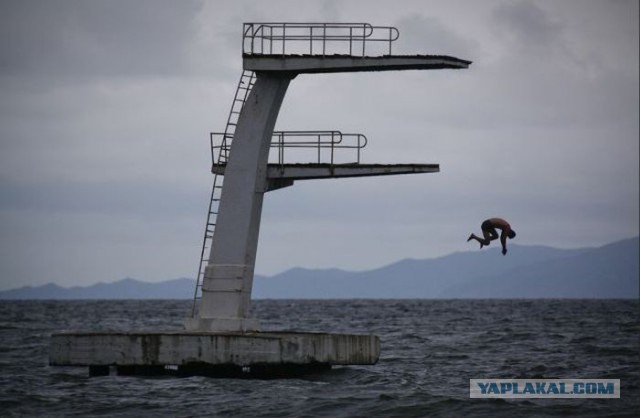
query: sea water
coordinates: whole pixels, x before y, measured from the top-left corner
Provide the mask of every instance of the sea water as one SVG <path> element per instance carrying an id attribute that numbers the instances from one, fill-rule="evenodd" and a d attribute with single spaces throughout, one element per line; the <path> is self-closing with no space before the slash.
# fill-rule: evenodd
<path id="1" fill-rule="evenodd" d="M 378 365 L 338 367 L 326 372 L 293 379 L 254 380 L 195 377 L 89 377 L 87 368 L 50 367 L 47 363 L 50 333 L 62 330 L 177 330 L 190 311 L 190 301 L 159 300 L 155 301 L 0 301 L 0 416 L 218 416 L 275 417 L 288 416 L 325 417 L 520 416 L 636 416 L 640 410 L 640 303 L 636 300 L 257 300 L 252 308 L 266 330 L 285 330 L 377 334 L 381 339 L 382 352 Z M 469 380 L 480 378 L 523 379 L 557 379 L 562 378 L 621 379 L 621 399 L 469 399 Z"/>

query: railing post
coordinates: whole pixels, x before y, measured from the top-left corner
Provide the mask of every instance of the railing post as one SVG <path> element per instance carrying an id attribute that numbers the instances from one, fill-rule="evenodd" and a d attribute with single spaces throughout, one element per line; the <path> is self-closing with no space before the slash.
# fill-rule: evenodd
<path id="1" fill-rule="evenodd" d="M 214 143 L 213 138 L 214 134 L 212 133 L 210 133 L 210 141 L 211 153 L 212 165 L 215 164 L 216 159 L 215 158 L 214 147 Z"/>
<path id="2" fill-rule="evenodd" d="M 248 24 L 244 22 L 243 27 L 242 45 L 242 49 L 243 55 L 245 52 L 245 48 L 246 36 L 247 32 L 246 29 L 248 26 Z"/>
<path id="3" fill-rule="evenodd" d="M 256 33 L 254 33 L 254 31 L 253 26 L 252 26 L 251 47 L 251 54 L 253 54 L 256 52 L 254 51 L 255 45 L 255 37 Z"/>
<path id="4" fill-rule="evenodd" d="M 283 23 L 282 26 L 282 54 L 284 57 L 285 53 L 285 49 L 286 31 L 286 23 Z"/>
<path id="5" fill-rule="evenodd" d="M 326 23 L 324 23 L 323 26 L 323 51 L 322 55 L 324 58 L 326 51 Z"/>
<path id="6" fill-rule="evenodd" d="M 269 55 L 273 55 L 273 28 L 274 27 L 270 26 L 265 27 L 268 28 L 269 32 L 269 38 L 267 38 L 266 31 L 266 29 L 263 29 L 262 45 L 262 51 L 260 51 L 264 54 L 265 53 L 264 44 L 265 39 L 268 39 L 268 47 Z"/>
<path id="7" fill-rule="evenodd" d="M 334 162 L 334 143 L 335 145 L 334 137 L 334 133 L 332 130 L 331 137 L 331 152 L 330 165 L 333 166 Z"/>

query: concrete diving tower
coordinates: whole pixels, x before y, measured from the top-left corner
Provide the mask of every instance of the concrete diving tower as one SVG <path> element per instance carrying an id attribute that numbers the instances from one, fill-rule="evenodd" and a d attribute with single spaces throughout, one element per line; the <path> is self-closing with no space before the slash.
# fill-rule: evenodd
<path id="1" fill-rule="evenodd" d="M 50 360 L 52 365 L 88 365 L 94 374 L 106 374 L 110 365 L 125 374 L 170 371 L 180 374 L 262 375 L 284 371 L 296 373 L 338 364 L 376 364 L 381 347 L 377 336 L 360 335 L 272 332 L 260 332 L 260 324 L 249 313 L 264 193 L 293 185 L 295 181 L 328 178 L 354 177 L 439 172 L 438 164 L 361 164 L 360 154 L 368 139 L 360 133 L 343 133 L 339 130 L 317 131 L 274 131 L 276 120 L 290 82 L 299 74 L 469 68 L 470 61 L 447 56 L 419 55 L 392 55 L 392 45 L 399 35 L 397 28 L 373 26 L 369 24 L 311 23 L 245 23 L 243 30 L 243 68 L 224 132 L 211 134 L 212 168 L 214 179 L 191 317 L 185 321 L 185 331 L 160 333 L 59 333 L 52 336 Z"/>

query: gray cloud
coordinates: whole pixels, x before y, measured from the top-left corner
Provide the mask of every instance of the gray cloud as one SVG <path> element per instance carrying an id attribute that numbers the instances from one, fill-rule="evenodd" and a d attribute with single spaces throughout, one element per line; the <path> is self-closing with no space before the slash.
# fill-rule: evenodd
<path id="1" fill-rule="evenodd" d="M 242 21 L 310 21 L 319 19 L 368 22 L 399 27 L 401 37 L 394 52 L 446 54 L 474 60 L 470 70 L 299 76 L 291 83 L 276 129 L 335 129 L 366 134 L 370 141 L 361 158 L 368 163 L 421 162 L 441 164 L 441 173 L 431 175 L 306 182 L 267 195 L 256 271 L 272 273 L 297 265 L 369 269 L 404 257 L 429 257 L 470 249 L 464 241 L 486 216 L 506 216 L 518 230 L 519 243 L 571 247 L 602 244 L 638 233 L 638 2 L 542 1 L 433 2 L 407 1 L 402 3 L 347 1 L 273 1 L 268 8 L 256 1 L 218 2 L 27 2 L 0 2 L 0 229 L 0 288 L 54 281 L 64 284 L 94 283 L 130 276 L 151 280 L 194 275 L 210 186 L 208 132 L 223 129 L 241 67 L 240 38 Z"/>
<path id="2" fill-rule="evenodd" d="M 562 36 L 564 28 L 561 22 L 549 14 L 538 4 L 529 0 L 520 0 L 522 1 L 507 2 L 500 5 L 494 10 L 495 26 L 501 36 L 514 43 L 526 52 L 548 53 L 562 45 Z"/>
<path id="3" fill-rule="evenodd" d="M 418 15 L 408 15 L 394 22 L 394 26 L 401 29 L 401 37 L 398 41 L 398 47 L 395 53 L 424 54 L 426 50 L 428 54 L 439 55 L 447 55 L 454 56 L 473 61 L 479 57 L 481 45 L 471 37 L 462 35 L 450 28 L 441 20 L 437 18 Z"/>
<path id="4" fill-rule="evenodd" d="M 29 0 L 25 1 L 2 1 L 0 17 L 0 57 L 2 57 L 1 72 L 6 75 L 39 75 L 69 78 L 77 77 L 118 76 L 144 76 L 181 74 L 189 69 L 190 53 L 188 46 L 194 35 L 194 19 L 201 7 L 200 2 L 191 0 L 178 2 L 168 1 L 138 0 L 133 1 L 119 0 L 106 2 L 74 0 L 59 2 Z"/>

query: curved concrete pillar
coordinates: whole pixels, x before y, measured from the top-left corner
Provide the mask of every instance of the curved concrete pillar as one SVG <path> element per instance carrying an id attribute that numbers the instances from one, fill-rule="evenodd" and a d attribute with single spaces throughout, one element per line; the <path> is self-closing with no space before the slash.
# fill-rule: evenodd
<path id="1" fill-rule="evenodd" d="M 276 120 L 289 83 L 295 75 L 286 73 L 276 75 L 266 72 L 258 72 L 255 84 L 241 111 L 231 147 L 229 159 L 224 175 L 224 183 L 208 266 L 205 270 L 202 291 L 202 299 L 198 318 L 188 319 L 186 325 L 188 329 L 208 331 L 245 331 L 258 329 L 257 321 L 249 317 L 249 311 L 263 200 L 266 191 L 268 158 L 271 139 Z"/>

